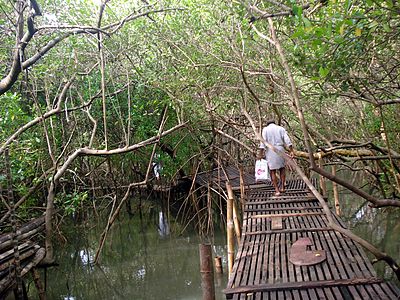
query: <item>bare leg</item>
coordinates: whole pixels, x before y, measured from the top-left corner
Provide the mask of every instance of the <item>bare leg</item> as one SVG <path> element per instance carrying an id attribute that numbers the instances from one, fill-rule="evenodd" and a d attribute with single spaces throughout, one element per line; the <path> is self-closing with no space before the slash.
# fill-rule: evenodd
<path id="1" fill-rule="evenodd" d="M 271 180 L 275 190 L 275 195 L 279 195 L 280 194 L 278 185 L 277 180 L 277 176 L 276 174 L 277 170 L 270 170 Z"/>
<path id="2" fill-rule="evenodd" d="M 285 192 L 286 176 L 286 171 L 285 167 L 279 170 L 280 172 L 280 183 L 281 189 L 280 187 L 280 192 Z"/>

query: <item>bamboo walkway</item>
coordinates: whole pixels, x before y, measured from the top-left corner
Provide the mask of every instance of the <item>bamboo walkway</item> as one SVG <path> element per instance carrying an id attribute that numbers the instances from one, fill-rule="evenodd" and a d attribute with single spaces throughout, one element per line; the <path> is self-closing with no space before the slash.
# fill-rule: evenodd
<path id="1" fill-rule="evenodd" d="M 44 257 L 45 253 L 45 249 L 40 247 L 35 240 L 37 240 L 37 236 L 43 234 L 45 218 L 41 217 L 22 225 L 18 230 L 18 234 L 15 236 L 11 233 L 5 233 L 0 236 L 0 299 L 5 299 L 11 290 L 16 289 L 17 276 L 15 263 L 18 258 L 20 268 L 18 277 L 22 280 L 29 272 L 32 272 L 32 276 L 37 287 L 40 285 L 40 289 L 39 293 L 43 293 L 38 273 L 35 269 L 37 265 Z"/>
<path id="2" fill-rule="evenodd" d="M 299 180 L 289 181 L 286 193 L 279 197 L 273 197 L 273 191 L 271 185 L 265 185 L 261 188 L 254 184 L 247 194 L 247 201 L 244 205 L 242 236 L 232 272 L 225 292 L 227 299 L 293 299 L 297 300 L 316 299 L 400 299 L 400 292 L 397 287 L 378 278 L 374 269 L 364 251 L 359 245 L 340 233 L 327 227 L 328 222 L 318 201 L 307 190 L 303 182 Z M 312 244 L 304 253 L 299 258 L 304 263 L 312 251 L 321 250 L 315 257 L 326 255 L 326 259 L 313 265 L 300 265 L 292 263 L 296 253 L 294 243 L 303 238 L 309 238 Z M 338 224 L 344 225 L 340 219 L 336 217 Z"/>

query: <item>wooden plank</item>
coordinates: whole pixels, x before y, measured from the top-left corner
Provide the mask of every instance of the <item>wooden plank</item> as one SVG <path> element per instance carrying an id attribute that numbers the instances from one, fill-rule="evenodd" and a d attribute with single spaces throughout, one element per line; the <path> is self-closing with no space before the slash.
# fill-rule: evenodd
<path id="1" fill-rule="evenodd" d="M 282 217 L 272 217 L 271 220 L 271 229 L 274 230 L 278 230 L 283 228 Z"/>
<path id="2" fill-rule="evenodd" d="M 244 209 L 244 212 L 265 212 L 276 211 L 280 211 L 283 209 L 281 208 L 272 208 L 264 209 L 257 207 L 253 208 L 248 208 Z M 293 211 L 308 211 L 312 208 L 308 207 L 298 207 L 300 208 L 295 208 L 291 209 L 292 213 L 296 213 Z M 322 211 L 323 208 L 319 206 L 312 209 L 318 209 Z"/>
<path id="3" fill-rule="evenodd" d="M 305 228 L 299 228 L 301 227 L 297 222 L 297 218 L 293 218 L 289 217 L 288 219 L 287 217 L 289 227 L 288 230 L 294 231 L 286 234 L 289 237 L 288 242 L 288 247 L 296 240 L 299 238 L 299 234 L 300 230 L 302 230 Z M 292 278 L 291 282 L 300 282 L 304 281 L 304 280 L 301 268 L 290 263 L 289 268 L 289 278 Z M 303 298 L 307 297 L 306 293 L 304 291 L 300 291 L 300 293 L 302 297 Z M 297 226 L 298 230 L 295 229 Z"/>
<path id="4" fill-rule="evenodd" d="M 311 275 L 309 271 L 310 267 L 300 266 L 296 266 L 297 268 L 298 276 L 302 276 L 301 277 L 304 282 L 312 281 Z M 293 217 L 293 222 L 295 227 L 300 228 L 309 228 L 310 226 L 308 222 L 309 217 Z M 303 298 L 312 300 L 313 299 L 318 299 L 318 297 L 315 290 L 310 288 L 311 289 L 304 290 L 300 290 L 300 292 Z M 292 240 L 293 244 L 299 238 L 307 236 L 305 232 L 300 232 L 299 234 L 298 232 L 296 239 Z"/>
<path id="5" fill-rule="evenodd" d="M 330 264 L 334 264 L 334 262 L 330 251 L 327 251 L 327 258 L 326 263 L 322 264 L 322 268 L 317 268 L 317 277 L 321 280 L 330 280 L 334 278 L 332 271 L 330 268 Z M 329 299 L 341 299 L 342 295 L 339 288 L 335 287 L 330 287 L 332 288 L 327 288 L 323 289 L 328 300 Z M 323 248 L 327 250 L 329 249 L 324 247 L 321 241 L 321 231 L 314 233 L 314 240 L 316 247 Z M 310 218 L 310 226 L 323 226 L 317 220 L 322 220 L 316 216 Z M 338 273 L 336 278 L 340 278 L 339 277 Z"/>
<path id="6" fill-rule="evenodd" d="M 14 253 L 14 249 L 10 249 L 10 250 L 4 252 L 0 254 L 0 263 L 2 263 L 7 260 L 11 258 L 13 258 Z M 33 242 L 29 241 L 23 243 L 19 245 L 18 246 L 18 250 L 21 252 L 26 250 L 34 246 Z"/>
<path id="7" fill-rule="evenodd" d="M 237 286 L 242 284 L 247 281 L 247 273 L 244 273 L 244 269 L 248 259 L 248 255 L 251 255 L 252 248 L 251 245 L 253 241 L 253 238 L 244 237 L 242 240 L 240 251 L 238 251 L 235 262 L 232 272 L 235 275 L 232 275 L 228 284 L 228 287 L 230 282 L 231 287 L 232 286 Z M 250 224 L 252 221 L 250 218 L 249 220 Z M 246 277 L 245 279 L 242 278 Z"/>
<path id="8" fill-rule="evenodd" d="M 351 266 L 355 273 L 357 277 L 366 276 L 366 277 L 375 275 L 375 271 L 373 275 L 370 273 L 366 267 L 362 267 L 363 264 L 364 266 L 364 262 L 361 258 L 357 253 L 357 249 L 354 241 L 351 240 L 347 238 L 342 240 L 342 244 L 346 245 L 347 252 L 347 256 L 350 261 Z M 374 298 L 378 296 L 372 287 L 373 286 L 364 286 L 360 287 L 357 287 L 357 291 L 360 293 L 363 298 L 372 296 Z"/>
<path id="9" fill-rule="evenodd" d="M 327 269 L 325 273 L 324 271 L 325 276 L 330 276 L 326 279 L 330 279 L 349 278 L 344 268 L 338 252 L 333 242 L 329 236 L 325 235 L 325 233 L 319 232 L 318 235 L 318 240 L 321 245 L 327 249 L 329 249 L 327 258 Z M 345 290 L 347 294 L 351 297 L 348 289 L 333 287 L 329 289 L 334 295 L 333 299 L 343 299 L 342 291 Z M 327 221 L 317 217 L 311 217 L 312 222 L 316 227 L 319 223 L 321 226 L 326 226 Z"/>
<path id="10" fill-rule="evenodd" d="M 350 281 L 354 279 L 365 280 L 369 278 L 375 278 L 372 266 L 366 258 L 363 250 L 356 244 L 327 226 L 328 222 L 326 216 L 320 212 L 321 208 L 319 202 L 305 188 L 304 182 L 299 180 L 290 182 L 291 191 L 278 198 L 271 199 L 274 189 L 270 186 L 260 189 L 247 189 L 247 200 L 245 204 L 246 209 L 243 214 L 244 220 L 241 245 L 243 252 L 239 253 L 235 262 L 236 270 L 240 275 L 236 275 L 236 280 L 229 283 L 227 288 L 246 288 L 272 286 L 275 288 L 263 290 L 252 289 L 248 291 L 234 290 L 236 292 L 225 295 L 239 299 L 290 299 L 301 300 L 324 299 L 389 299 L 400 294 L 399 290 L 390 290 L 390 286 L 382 282 L 374 284 L 369 283 L 349 284 L 343 283 L 336 285 L 321 286 L 319 282 L 337 282 Z M 326 249 L 326 262 L 312 266 L 295 266 L 288 262 L 288 256 L 290 243 L 302 237 L 309 237 L 313 242 L 311 249 Z M 310 283 L 318 283 L 317 286 L 298 288 L 298 287 L 277 289 L 280 285 L 298 284 L 302 285 Z M 277 212 L 269 214 L 265 212 Z"/>
<path id="11" fill-rule="evenodd" d="M 324 234 L 326 239 L 331 245 L 331 250 L 334 254 L 334 261 L 332 267 L 337 267 L 339 276 L 342 278 L 345 276 L 348 278 L 355 278 L 356 276 L 348 263 L 344 249 L 340 244 L 340 240 L 346 237 L 341 234 L 337 232 L 325 232 Z M 361 297 L 354 286 L 348 286 L 347 288 L 352 297 L 357 299 Z"/>
<path id="12" fill-rule="evenodd" d="M 258 260 L 255 271 L 254 282 L 256 284 L 262 284 L 263 282 L 263 267 L 265 256 L 266 256 L 265 251 L 265 247 L 267 236 L 261 236 L 261 242 L 259 246 L 258 259 Z M 262 293 L 257 293 L 260 294 Z"/>
<path id="13" fill-rule="evenodd" d="M 270 291 L 302 289 L 309 289 L 327 287 L 350 286 L 381 283 L 384 281 L 382 279 L 375 277 L 371 277 L 369 278 L 358 278 L 346 279 L 326 280 L 318 281 L 296 282 L 289 282 L 268 284 L 256 285 L 240 286 L 233 288 L 222 290 L 226 294 L 244 293 L 253 292 L 263 292 Z"/>
<path id="14" fill-rule="evenodd" d="M 267 282 L 271 284 L 273 284 L 275 281 L 274 273 L 275 255 L 275 250 L 273 246 L 275 243 L 276 238 L 276 234 L 272 234 L 269 246 L 268 255 L 268 270 L 267 268 L 268 274 L 268 278 Z"/>
<path id="15" fill-rule="evenodd" d="M 40 247 L 41 246 L 36 245 L 35 246 L 27 248 L 20 252 L 20 256 L 19 258 L 21 261 L 24 260 L 33 255 L 37 252 Z M 14 258 L 12 255 L 12 257 L 0 265 L 0 272 L 6 269 L 10 268 L 10 266 L 14 264 Z"/>
<path id="16" fill-rule="evenodd" d="M 309 266 L 310 281 L 327 280 L 326 276 L 324 271 L 329 271 L 327 270 L 326 255 L 326 250 L 324 249 L 325 258 L 324 262 L 317 265 Z M 318 234 L 311 232 L 307 232 L 304 234 L 311 242 L 310 249 L 323 249 L 318 240 Z M 327 288 L 320 288 L 316 289 L 312 289 L 309 291 L 317 294 L 317 299 L 325 299 L 325 291 Z M 318 218 L 318 216 L 310 217 L 306 218 L 305 222 L 307 227 L 312 227 L 316 225 L 313 221 L 313 218 Z M 338 299 L 334 297 L 329 298 L 330 299 Z M 317 250 L 312 250 L 315 251 Z"/>
<path id="17" fill-rule="evenodd" d="M 294 236 L 292 227 L 293 221 L 294 218 L 285 218 L 288 228 L 285 230 L 281 230 L 281 232 L 285 233 L 284 237 L 285 243 L 285 254 L 283 257 L 286 267 L 287 277 L 287 281 L 290 282 L 295 282 L 299 279 L 296 277 L 295 266 L 292 264 L 288 263 L 288 255 L 291 244 L 294 239 L 293 236 Z M 293 290 L 291 294 L 294 300 L 308 299 L 304 297 L 302 297 L 302 293 L 305 291 Z M 285 212 L 293 212 L 290 210 L 285 210 Z M 301 275 L 302 277 L 300 268 L 297 269 L 300 271 L 300 277 Z M 295 203 L 291 203 L 292 206 L 297 204 Z M 285 297 L 289 296 L 285 292 Z M 301 204 L 304 205 L 304 201 L 303 203 L 299 203 Z"/>
<path id="18" fill-rule="evenodd" d="M 279 247 L 280 251 L 280 256 L 281 266 L 280 275 L 282 279 L 282 282 L 287 282 L 289 281 L 288 276 L 289 278 L 288 273 L 287 271 L 289 263 L 288 259 L 288 255 L 289 247 L 287 247 L 288 242 L 285 234 L 281 234 L 279 235 L 280 239 Z"/>
<path id="19" fill-rule="evenodd" d="M 248 252 L 250 247 L 247 245 L 247 241 L 250 239 L 251 241 L 251 237 L 246 237 L 242 235 L 241 242 L 238 248 L 238 250 L 235 261 L 233 269 L 227 285 L 229 287 L 240 285 L 243 275 L 243 268 L 245 264 L 247 255 Z M 243 222 L 244 226 L 247 226 L 247 224 L 253 222 L 251 221 L 253 220 L 249 219 Z"/>
<path id="20" fill-rule="evenodd" d="M 324 215 L 325 215 L 324 213 L 320 212 L 310 212 L 306 213 L 290 213 L 272 214 L 259 214 L 251 216 L 251 218 L 263 218 L 280 217 L 288 217 L 305 216 Z"/>
<path id="21" fill-rule="evenodd" d="M 373 284 L 372 287 L 377 291 L 380 296 L 381 299 L 400 299 L 400 293 L 399 289 L 392 284 L 390 283 L 388 283 L 384 282 L 386 283 L 377 284 Z M 378 299 L 380 298 L 376 298 L 374 299 Z"/>
<path id="22" fill-rule="evenodd" d="M 311 198 L 300 197 L 298 196 L 292 199 L 282 198 L 283 199 L 278 198 L 273 200 L 266 200 L 260 201 L 258 200 L 259 198 L 252 199 L 250 196 L 249 199 L 245 204 L 245 206 L 251 205 L 255 205 L 274 204 L 279 204 L 306 203 L 318 203 L 319 205 L 319 201 L 315 198 L 311 199 Z M 250 200 L 254 200 L 252 201 L 250 201 Z"/>
<path id="23" fill-rule="evenodd" d="M 256 248 L 258 248 L 260 244 L 260 237 L 253 237 L 250 244 L 249 245 L 249 249 L 248 253 L 251 254 L 246 257 L 246 262 L 243 271 L 243 277 L 241 282 L 245 283 L 243 284 L 248 284 L 252 283 L 253 277 L 253 275 L 251 271 L 254 266 L 255 266 L 257 259 L 257 255 Z M 260 220 L 251 219 L 252 224 L 252 228 L 257 228 L 261 224 Z"/>
<path id="24" fill-rule="evenodd" d="M 283 229 L 278 232 L 284 233 L 307 232 L 332 231 L 335 231 L 335 229 L 327 227 L 323 228 L 313 227 L 309 228 L 297 228 L 299 229 L 293 228 Z M 255 235 L 259 234 L 262 235 L 266 235 L 274 233 L 276 233 L 276 231 L 274 230 L 262 230 L 258 231 L 243 231 L 243 234 L 246 235 Z"/>
<path id="25" fill-rule="evenodd" d="M 260 251 L 260 247 L 262 247 L 262 243 L 261 238 L 263 236 L 256 236 L 253 245 L 253 255 L 251 256 L 251 260 L 249 265 L 250 267 L 248 271 L 249 277 L 248 275 L 247 285 L 254 285 L 257 280 L 256 277 L 256 271 L 258 262 L 260 257 L 259 253 Z"/>

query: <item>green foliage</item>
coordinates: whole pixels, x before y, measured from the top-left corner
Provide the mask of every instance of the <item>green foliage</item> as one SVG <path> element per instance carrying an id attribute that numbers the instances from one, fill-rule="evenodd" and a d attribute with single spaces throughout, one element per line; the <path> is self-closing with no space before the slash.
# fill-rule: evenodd
<path id="1" fill-rule="evenodd" d="M 0 107 L 0 136 L 3 141 L 11 132 L 12 132 L 18 129 L 22 125 L 30 120 L 29 114 L 25 110 L 30 109 L 23 106 L 23 102 L 20 96 L 16 93 L 8 92 L 0 96 L 0 103 L 3 103 Z"/>
<path id="2" fill-rule="evenodd" d="M 37 149 L 42 146 L 42 142 L 37 133 L 34 131 L 26 134 L 16 143 L 11 144 L 10 149 L 10 160 L 12 180 L 16 190 L 19 194 L 24 194 L 28 189 L 27 183 L 32 181 L 35 177 L 35 166 L 38 161 L 40 153 Z M 0 106 L 0 140 L 2 143 L 9 138 L 11 134 L 18 130 L 22 126 L 31 120 L 29 113 L 30 109 L 26 105 L 18 94 L 8 92 L 1 96 L 0 97 L 0 102 L 4 104 Z M 5 187 L 5 178 L 3 177 L 0 181 Z"/>
<path id="3" fill-rule="evenodd" d="M 188 122 L 187 128 L 162 139 L 162 143 L 175 150 L 173 158 L 159 148 L 155 151 L 161 155 L 165 177 L 170 178 L 183 166 L 186 173 L 191 172 L 197 158 L 211 164 L 216 138 L 211 128 L 230 130 L 249 146 L 253 141 L 241 110 L 243 106 L 254 116 L 260 111 L 261 122 L 274 109 L 280 112 L 291 127 L 293 135 L 302 137 L 292 109 L 287 77 L 275 48 L 249 27 L 250 11 L 244 4 L 227 1 L 164 1 L 149 8 L 157 10 L 171 9 L 130 20 L 124 18 L 145 12 L 147 7 L 141 2 L 122 0 L 108 2 L 102 20 L 103 30 L 112 33 L 103 35 L 103 49 L 105 64 L 105 103 L 108 149 L 115 149 L 138 143 L 157 134 L 164 108 L 168 108 L 165 128 L 170 128 L 180 122 Z M 376 114 L 375 106 L 360 101 L 366 95 L 371 99 L 383 100 L 400 97 L 396 84 L 399 72 L 397 30 L 400 17 L 395 13 L 398 3 L 391 1 L 329 1 L 311 13 L 301 7 L 298 1 L 284 1 L 285 5 L 292 9 L 294 15 L 274 19 L 278 35 L 301 93 L 307 123 L 328 139 L 338 137 L 361 140 L 373 140 L 381 145 L 381 116 Z M 22 196 L 43 172 L 54 164 L 49 158 L 51 152 L 59 168 L 76 149 L 87 147 L 105 149 L 103 105 L 101 90 L 100 56 L 96 34 L 74 34 L 61 42 L 30 68 L 27 77 L 21 76 L 11 91 L 0 97 L 0 136 L 2 142 L 24 125 L 52 109 L 66 82 L 76 76 L 62 104 L 63 111 L 27 130 L 11 144 L 11 155 L 14 180 Z M 67 185 L 78 176 L 86 186 L 92 178 L 96 185 L 107 185 L 112 179 L 122 185 L 130 183 L 145 173 L 153 147 L 148 146 L 134 152 L 110 157 L 98 157 L 78 158 L 70 167 L 77 174 L 63 173 L 62 184 Z M 37 25 L 93 27 L 97 22 L 98 5 L 94 1 L 76 0 L 60 1 L 42 2 L 43 17 L 37 17 Z M 8 34 L 0 37 L 5 47 L 0 49 L 0 67 L 4 75 L 8 69 L 15 38 L 10 33 L 14 25 L 6 18 L 0 18 L 0 29 Z M 29 57 L 55 38 L 71 28 L 53 28 L 39 31 L 29 44 L 24 54 Z M 395 105 L 383 110 L 389 139 L 399 149 L 397 116 L 399 112 Z M 72 213 L 84 199 L 78 190 L 57 203 Z M 254 24 L 261 34 L 269 35 L 268 21 L 261 19 Z M 265 12 L 274 12 L 278 7 L 268 2 L 256 3 Z M 219 138 L 220 147 L 229 152 L 229 143 Z M 7 15 L 12 11 L 12 5 L 1 0 Z M 117 31 L 111 32 L 109 24 L 121 24 Z M 233 130 L 237 125 L 241 132 Z M 238 153 L 229 153 L 234 158 Z"/>
<path id="4" fill-rule="evenodd" d="M 79 192 L 75 191 L 71 194 L 59 194 L 56 199 L 55 202 L 59 207 L 63 209 L 67 216 L 68 215 L 73 215 L 88 199 L 88 192 Z"/>

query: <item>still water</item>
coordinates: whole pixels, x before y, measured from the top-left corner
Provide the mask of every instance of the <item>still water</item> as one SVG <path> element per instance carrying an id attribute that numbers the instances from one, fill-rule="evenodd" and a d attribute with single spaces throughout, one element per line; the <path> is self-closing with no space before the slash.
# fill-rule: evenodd
<path id="1" fill-rule="evenodd" d="M 106 219 L 96 224 L 89 224 L 78 226 L 70 225 L 66 235 L 67 243 L 57 251 L 57 261 L 61 266 L 47 270 L 47 283 L 48 299 L 75 300 L 128 299 L 202 299 L 199 263 L 199 238 L 196 234 L 188 232 L 178 236 L 174 232 L 182 228 L 170 228 L 156 204 L 149 206 L 142 216 L 136 212 L 133 217 L 123 214 L 109 233 L 106 245 L 103 250 L 99 266 L 92 264 L 99 241 Z M 224 237 L 221 233 L 212 238 L 213 254 L 222 256 L 226 271 L 226 249 Z M 225 299 L 222 290 L 226 287 L 227 278 L 226 274 L 215 278 L 217 299 Z"/>
<path id="2" fill-rule="evenodd" d="M 85 224 L 71 224 L 64 228 L 66 242 L 57 251 L 57 261 L 61 266 L 47 270 L 47 283 L 48 299 L 74 300 L 129 299 L 202 299 L 199 266 L 199 238 L 195 233 L 186 231 L 182 234 L 176 234 L 183 229 L 173 222 L 166 222 L 165 215 L 160 215 L 160 207 L 154 202 L 150 202 L 142 213 L 137 212 L 132 216 L 123 213 L 110 232 L 101 256 L 100 266 L 96 266 L 92 264 L 101 233 L 105 226 L 106 218 Z M 340 195 L 342 210 L 342 217 L 347 227 L 396 259 L 400 262 L 400 211 L 390 208 L 372 209 L 361 199 L 344 190 L 340 190 Z M 213 254 L 223 256 L 224 276 L 215 278 L 217 299 L 225 299 L 222 291 L 227 283 L 226 266 L 226 254 L 225 235 L 219 232 L 210 241 L 213 245 Z M 389 267 L 380 262 L 375 265 L 378 275 L 394 282 L 400 287 Z M 166 226 L 170 223 L 172 227 Z"/>

